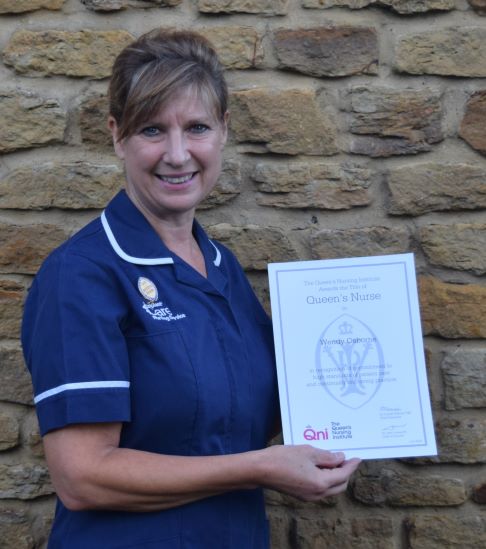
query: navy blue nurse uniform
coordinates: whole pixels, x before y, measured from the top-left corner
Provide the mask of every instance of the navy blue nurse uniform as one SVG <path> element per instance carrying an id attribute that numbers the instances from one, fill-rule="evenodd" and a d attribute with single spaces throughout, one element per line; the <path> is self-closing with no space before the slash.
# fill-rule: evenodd
<path id="1" fill-rule="evenodd" d="M 275 421 L 277 397 L 271 325 L 233 254 L 222 245 L 211 241 L 196 221 L 193 230 L 206 262 L 207 280 L 165 247 L 147 221 L 122 190 L 101 215 L 51 254 L 36 276 L 26 302 L 22 332 L 23 350 L 33 381 L 37 413 L 42 434 L 74 423 L 123 422 L 120 446 L 164 454 L 196 456 L 238 453 L 265 447 Z M 269 545 L 262 490 L 233 491 L 161 512 L 68 511 L 59 500 L 48 548 L 91 549 L 131 548 L 146 549 L 264 549 Z"/>

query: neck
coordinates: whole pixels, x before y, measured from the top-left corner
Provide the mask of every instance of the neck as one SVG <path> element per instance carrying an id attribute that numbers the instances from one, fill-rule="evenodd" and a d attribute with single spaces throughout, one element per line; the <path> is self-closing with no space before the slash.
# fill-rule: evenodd
<path id="1" fill-rule="evenodd" d="M 193 222 L 193 217 L 190 222 L 178 225 L 167 224 L 161 220 L 154 223 L 149 219 L 152 226 L 166 246 L 197 271 L 203 276 L 207 278 L 207 273 L 203 254 L 192 232 Z"/>
<path id="2" fill-rule="evenodd" d="M 147 211 L 132 199 L 135 205 L 141 212 L 166 246 L 170 250 L 177 255 L 202 275 L 207 278 L 207 273 L 203 254 L 194 236 L 192 231 L 194 219 L 194 211 L 187 212 L 183 215 L 163 218 L 156 215 L 153 212 Z"/>

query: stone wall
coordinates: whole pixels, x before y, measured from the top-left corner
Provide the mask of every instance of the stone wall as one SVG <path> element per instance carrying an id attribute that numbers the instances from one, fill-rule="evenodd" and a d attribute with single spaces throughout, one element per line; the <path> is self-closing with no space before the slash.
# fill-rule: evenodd
<path id="1" fill-rule="evenodd" d="M 440 452 L 438 458 L 364 462 L 346 494 L 310 505 L 269 491 L 268 506 L 275 549 L 363 548 L 384 549 L 473 548 L 486 547 L 486 283 L 486 0 L 0 0 L 0 316 L 0 548 L 42 548 L 53 510 L 53 496 L 37 430 L 29 380 L 25 372 L 18 341 L 22 302 L 34 274 L 47 252 L 96 215 L 122 183 L 122 171 L 112 151 L 106 128 L 106 80 L 114 56 L 129 40 L 154 26 L 195 28 L 212 40 L 226 65 L 231 91 L 231 135 L 220 185 L 198 215 L 211 234 L 234 249 L 267 307 L 266 262 L 414 251 L 416 255 L 429 377 Z"/>

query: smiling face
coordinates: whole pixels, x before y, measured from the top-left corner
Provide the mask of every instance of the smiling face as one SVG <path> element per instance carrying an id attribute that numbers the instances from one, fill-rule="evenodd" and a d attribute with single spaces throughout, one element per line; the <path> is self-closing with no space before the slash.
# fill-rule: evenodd
<path id="1" fill-rule="evenodd" d="M 221 170 L 222 152 L 227 136 L 227 113 L 224 120 L 219 120 L 203 99 L 195 91 L 187 90 L 172 99 L 158 112 L 132 135 L 118 141 L 118 127 L 113 117 L 109 118 L 109 125 L 113 135 L 116 153 L 123 160 L 125 165 L 127 194 L 142 213 L 150 220 L 161 220 L 178 223 L 182 221 L 192 221 L 196 207 L 209 193 L 215 185 Z"/>

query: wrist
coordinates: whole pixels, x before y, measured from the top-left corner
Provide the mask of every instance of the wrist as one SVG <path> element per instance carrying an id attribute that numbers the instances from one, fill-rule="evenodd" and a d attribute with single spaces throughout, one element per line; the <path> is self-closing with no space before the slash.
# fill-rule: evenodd
<path id="1" fill-rule="evenodd" d="M 258 450 L 250 452 L 251 465 L 250 468 L 250 482 L 256 487 L 264 487 L 268 486 L 268 482 L 270 471 L 269 467 L 270 463 L 269 454 L 269 447 L 264 449 Z"/>

